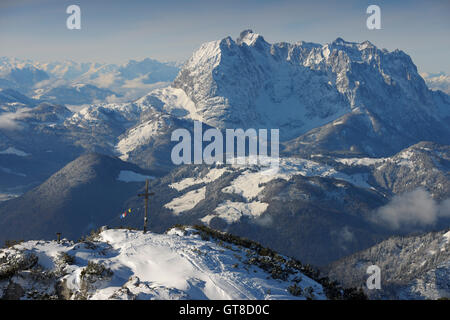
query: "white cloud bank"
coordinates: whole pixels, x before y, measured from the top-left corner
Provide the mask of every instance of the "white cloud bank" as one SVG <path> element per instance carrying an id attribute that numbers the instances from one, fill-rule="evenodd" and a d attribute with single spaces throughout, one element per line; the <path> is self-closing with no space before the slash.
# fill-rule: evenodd
<path id="1" fill-rule="evenodd" d="M 24 119 L 30 116 L 28 112 L 32 109 L 29 108 L 22 108 L 14 112 L 10 112 L 0 113 L 0 129 L 11 130 L 21 129 L 22 128 L 19 122 L 19 121 Z"/>
<path id="2" fill-rule="evenodd" d="M 429 193 L 422 188 L 414 190 L 414 191 L 395 196 L 388 204 L 380 208 L 376 212 L 375 221 L 386 225 L 393 229 L 407 229 L 425 227 L 435 225 L 439 218 L 450 217 L 450 198 L 440 203 L 433 199 Z"/>

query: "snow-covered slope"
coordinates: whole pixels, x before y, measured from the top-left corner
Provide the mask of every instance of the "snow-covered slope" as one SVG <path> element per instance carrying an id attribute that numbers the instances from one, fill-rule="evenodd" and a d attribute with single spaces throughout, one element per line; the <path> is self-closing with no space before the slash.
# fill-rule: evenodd
<path id="1" fill-rule="evenodd" d="M 58 298 L 73 299 L 253 299 L 326 299 L 323 286 L 299 271 L 303 268 L 298 262 L 270 251 L 262 252 L 257 247 L 247 248 L 240 245 L 215 240 L 203 233 L 191 228 L 173 228 L 165 234 L 144 233 L 140 231 L 118 230 L 104 230 L 91 241 L 76 243 L 63 240 L 60 244 L 55 241 L 29 241 L 0 251 L 0 297 L 20 299 Z"/>
<path id="2" fill-rule="evenodd" d="M 228 186 L 222 188 L 221 193 L 235 195 L 243 199 L 240 201 L 226 201 L 220 204 L 213 210 L 214 212 L 202 218 L 202 222 L 209 223 L 213 217 L 221 218 L 229 223 L 237 222 L 245 217 L 257 218 L 266 211 L 269 203 L 261 202 L 266 185 L 273 181 L 280 180 L 289 181 L 293 177 L 297 175 L 305 177 L 321 177 L 339 180 L 343 182 L 349 183 L 361 188 L 372 188 L 367 182 L 367 175 L 361 174 L 357 174 L 349 175 L 338 171 L 330 166 L 309 160 L 298 158 L 282 158 L 280 162 L 278 170 L 259 166 L 244 167 L 236 166 L 229 167 L 211 168 L 196 179 L 189 177 L 174 181 L 170 186 L 178 191 L 183 193 L 183 195 L 175 198 L 165 205 L 166 208 L 173 210 L 174 214 L 179 214 L 191 210 L 201 201 L 205 199 L 205 187 L 217 180 L 226 172 L 235 176 Z M 190 191 L 184 192 L 183 190 L 189 187 Z"/>
<path id="3" fill-rule="evenodd" d="M 396 194 L 401 194 L 405 192 L 410 192 L 418 188 L 425 188 L 434 199 L 444 200 L 448 198 L 450 194 L 450 147 L 444 144 L 444 146 L 429 142 L 421 142 L 405 149 L 391 157 L 377 158 L 336 158 L 335 161 L 353 167 L 365 168 L 371 171 L 374 178 L 374 185 L 378 185 L 380 190 L 384 189 Z"/>

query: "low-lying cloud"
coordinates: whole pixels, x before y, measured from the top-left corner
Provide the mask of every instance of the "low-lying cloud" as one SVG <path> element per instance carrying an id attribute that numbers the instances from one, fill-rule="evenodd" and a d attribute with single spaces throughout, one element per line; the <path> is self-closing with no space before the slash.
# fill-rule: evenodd
<path id="1" fill-rule="evenodd" d="M 269 215 L 266 214 L 259 217 L 254 220 L 257 225 L 264 227 L 271 227 L 273 224 L 273 218 Z"/>
<path id="2" fill-rule="evenodd" d="M 375 216 L 374 220 L 379 223 L 386 225 L 393 229 L 414 229 L 432 226 L 441 218 L 450 217 L 450 198 L 440 203 L 433 199 L 429 193 L 424 188 L 420 188 L 413 191 L 395 196 L 388 204 L 378 209 Z"/>
<path id="3" fill-rule="evenodd" d="M 19 128 L 19 126 L 17 122 L 15 120 L 13 115 L 9 113 L 5 114 L 0 114 L 0 129 L 11 130 Z"/>
<path id="4" fill-rule="evenodd" d="M 31 110 L 28 108 L 22 108 L 15 112 L 10 112 L 0 113 L 0 129 L 8 130 L 12 130 L 21 129 L 22 127 L 18 121 L 26 118 L 29 117 L 28 111 Z"/>

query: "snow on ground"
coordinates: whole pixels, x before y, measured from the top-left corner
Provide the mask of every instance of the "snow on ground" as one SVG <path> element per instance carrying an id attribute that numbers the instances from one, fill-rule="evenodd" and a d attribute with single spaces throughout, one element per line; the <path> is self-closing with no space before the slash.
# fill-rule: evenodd
<path id="1" fill-rule="evenodd" d="M 226 193 L 231 193 L 238 194 L 250 201 L 256 197 L 264 190 L 264 184 L 276 179 L 282 179 L 287 181 L 296 175 L 300 175 L 308 177 L 315 176 L 333 178 L 346 181 L 360 187 L 366 188 L 370 188 L 365 176 L 360 174 L 348 175 L 337 171 L 332 167 L 309 160 L 297 158 L 282 158 L 278 169 L 271 168 L 259 170 L 254 170 L 253 168 L 245 169 L 239 177 L 232 181 L 230 186 L 224 188 L 222 191 Z"/>
<path id="2" fill-rule="evenodd" d="M 225 168 L 214 168 L 209 171 L 203 178 L 191 178 L 191 177 L 183 179 L 180 181 L 168 185 L 172 188 L 176 189 L 177 191 L 181 191 L 191 186 L 192 186 L 204 183 L 209 183 L 214 181 L 222 176 L 228 169 L 224 167 Z"/>
<path id="3" fill-rule="evenodd" d="M 247 299 L 305 299 L 306 294 L 311 288 L 315 299 L 325 299 L 321 285 L 298 271 L 289 275 L 286 280 L 275 279 L 256 264 L 244 263 L 248 257 L 248 250 L 235 245 L 227 246 L 220 242 L 203 240 L 193 229 L 182 230 L 174 228 L 165 234 L 144 233 L 140 231 L 120 230 L 105 230 L 101 232 L 96 241 L 87 243 L 73 243 L 65 240 L 59 244 L 54 241 L 29 241 L 0 252 L 0 258 L 19 250 L 30 252 L 37 255 L 39 264 L 46 270 L 55 270 L 58 255 L 64 252 L 73 257 L 75 261 L 65 265 L 65 271 L 59 280 L 71 291 L 69 298 L 73 299 L 79 294 L 88 299 L 228 299 L 232 300 Z M 95 279 L 87 284 L 81 275 L 89 262 L 99 264 L 113 271 L 109 276 Z M 292 296 L 287 289 L 292 284 L 294 279 L 300 279 L 298 286 L 302 288 L 303 294 L 299 296 Z M 35 283 L 28 286 L 36 290 L 48 290 Z M 22 278 L 22 285 L 26 286 Z"/>
<path id="4" fill-rule="evenodd" d="M 449 231 L 444 234 L 443 234 L 442 238 L 442 242 L 439 248 L 441 252 L 442 251 L 448 250 L 448 248 L 449 244 L 450 246 L 450 231 Z"/>
<path id="5" fill-rule="evenodd" d="M 172 212 L 177 215 L 181 213 L 189 210 L 193 208 L 201 201 L 205 199 L 206 191 L 206 187 L 202 187 L 202 188 L 190 191 L 180 197 L 173 199 L 168 203 L 163 206 L 174 211 Z"/>
<path id="6" fill-rule="evenodd" d="M 133 104 L 142 110 L 149 109 L 155 110 L 155 114 L 162 112 L 161 115 L 147 121 L 140 123 L 133 127 L 121 137 L 115 148 L 120 155 L 120 158 L 124 161 L 128 159 L 128 154 L 142 145 L 148 144 L 151 139 L 161 134 L 164 128 L 168 124 L 169 115 L 181 118 L 187 118 L 201 121 L 201 117 L 196 115 L 195 105 L 186 94 L 183 90 L 170 87 L 158 89 L 139 99 Z"/>
<path id="7" fill-rule="evenodd" d="M 410 150 L 405 150 L 398 154 L 399 155 L 390 161 L 394 161 L 397 165 L 404 166 L 406 166 L 410 168 L 410 169 L 414 169 L 415 165 L 415 162 L 411 160 L 414 155 L 414 152 Z"/>
<path id="8" fill-rule="evenodd" d="M 134 122 L 139 120 L 141 113 L 146 110 L 146 106 L 139 106 L 133 103 L 111 103 L 107 104 L 96 104 L 88 105 L 72 115 L 71 117 L 67 119 L 67 123 L 68 123 L 82 127 L 87 127 L 93 123 L 104 121 L 112 117 Z"/>
<path id="9" fill-rule="evenodd" d="M 337 120 L 331 123 L 335 126 L 340 125 L 346 123 L 342 120 Z"/>
<path id="10" fill-rule="evenodd" d="M 125 161 L 128 159 L 128 153 L 134 150 L 140 146 L 148 143 L 152 137 L 157 136 L 163 127 L 165 123 L 163 118 L 156 121 L 153 119 L 140 124 L 134 127 L 127 132 L 121 140 L 117 143 L 116 147 L 116 151 L 120 154 L 120 158 Z"/>
<path id="11" fill-rule="evenodd" d="M 207 215 L 200 220 L 209 225 L 210 221 L 215 217 L 221 218 L 225 221 L 230 224 L 238 221 L 244 216 L 248 216 L 253 218 L 258 217 L 267 209 L 268 205 L 269 204 L 257 201 L 248 203 L 234 202 L 227 200 L 219 205 L 214 211 L 214 214 Z"/>
<path id="12" fill-rule="evenodd" d="M 375 165 L 382 162 L 386 161 L 386 158 L 335 158 L 336 161 L 346 165 L 353 166 L 366 166 Z"/>
<path id="13" fill-rule="evenodd" d="M 445 239 L 447 243 L 450 243 L 450 231 L 446 233 L 442 236 L 445 238 Z"/>
<path id="14" fill-rule="evenodd" d="M 270 167 L 258 165 L 245 166 L 237 164 L 221 168 L 213 168 L 201 178 L 189 177 L 168 185 L 178 191 L 182 191 L 189 187 L 204 183 L 206 184 L 203 188 L 188 192 L 181 196 L 173 199 L 163 207 L 171 209 L 177 214 L 194 208 L 200 201 L 205 199 L 206 185 L 218 179 L 226 172 L 238 172 L 239 174 L 230 184 L 222 189 L 222 193 L 235 194 L 242 196 L 246 202 L 235 202 L 227 201 L 219 205 L 213 212 L 201 220 L 208 225 L 212 218 L 217 217 L 221 218 L 229 223 L 238 221 L 242 216 L 257 217 L 264 213 L 269 205 L 260 201 L 258 197 L 265 188 L 265 184 L 276 179 L 290 180 L 294 175 L 300 175 L 308 177 L 313 176 L 327 177 L 348 182 L 359 187 L 366 188 L 372 188 L 367 182 L 368 176 L 361 173 L 350 175 L 345 174 L 337 171 L 332 167 L 309 160 L 298 158 L 280 158 L 279 166 Z M 270 164 L 270 160 L 265 159 L 265 163 Z"/>
<path id="15" fill-rule="evenodd" d="M 121 170 L 117 178 L 118 181 L 129 182 L 144 182 L 148 179 L 150 180 L 155 178 L 156 177 L 143 175 L 132 171 L 126 170 Z"/>
<path id="16" fill-rule="evenodd" d="M 169 87 L 154 90 L 146 96 L 136 101 L 137 105 L 150 105 L 156 108 L 160 111 L 164 111 L 171 115 L 183 118 L 188 118 L 193 120 L 197 120 L 201 121 L 202 119 L 201 115 L 198 115 L 196 109 L 195 104 L 187 95 L 184 90 L 178 88 L 174 88 L 169 86 Z"/>
<path id="17" fill-rule="evenodd" d="M 31 155 L 25 152 L 20 150 L 13 147 L 10 147 L 5 150 L 1 151 L 0 152 L 0 156 L 1 154 L 8 155 L 16 155 L 21 157 L 25 157 Z"/>
<path id="18" fill-rule="evenodd" d="M 370 166 L 374 165 L 376 166 L 380 164 L 383 166 L 387 163 L 392 163 L 396 165 L 402 166 L 406 166 L 414 170 L 415 163 L 412 159 L 415 155 L 414 151 L 410 150 L 404 150 L 397 155 L 392 157 L 380 158 L 336 158 L 335 161 L 339 162 L 345 165 L 352 166 Z"/>

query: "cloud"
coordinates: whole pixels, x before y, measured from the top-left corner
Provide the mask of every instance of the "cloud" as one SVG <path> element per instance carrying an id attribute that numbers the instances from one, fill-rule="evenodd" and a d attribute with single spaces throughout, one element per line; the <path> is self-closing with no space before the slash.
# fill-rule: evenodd
<path id="1" fill-rule="evenodd" d="M 388 226 L 393 229 L 412 229 L 433 226 L 437 222 L 439 218 L 450 217 L 450 198 L 440 203 L 433 199 L 429 193 L 422 188 L 419 188 L 414 191 L 395 196 L 388 204 L 378 209 L 375 214 L 374 221 Z"/>
<path id="2" fill-rule="evenodd" d="M 109 103 L 118 103 L 123 102 L 122 98 L 121 97 L 117 97 L 114 93 L 113 95 L 107 96 L 105 99 L 106 102 Z"/>
<path id="3" fill-rule="evenodd" d="M 14 119 L 11 115 L 11 113 L 6 113 L 8 114 L 0 114 L 0 129 L 11 130 L 18 129 L 19 127 L 18 123 L 14 121 Z"/>
<path id="4" fill-rule="evenodd" d="M 117 82 L 119 83 L 123 81 L 117 74 L 113 73 L 105 73 L 107 74 L 103 74 L 97 75 L 99 76 L 91 80 L 88 82 L 100 88 L 110 88 Z"/>
<path id="5" fill-rule="evenodd" d="M 70 85 L 70 81 L 63 79 L 50 79 L 46 80 L 43 80 L 34 84 L 34 89 L 47 89 L 56 87 L 61 86 Z"/>
<path id="6" fill-rule="evenodd" d="M 109 96 L 105 100 L 105 102 L 110 103 L 123 103 L 135 100 L 144 96 L 150 92 L 156 89 L 162 88 L 168 86 L 171 82 L 159 82 L 148 84 L 142 82 L 146 79 L 147 75 L 144 75 L 131 80 L 126 80 L 121 77 L 114 74 L 103 74 L 96 78 L 87 82 L 102 88 L 107 88 L 121 95 L 122 96 L 118 96 L 114 94 Z"/>
<path id="7" fill-rule="evenodd" d="M 348 226 L 345 226 L 342 230 L 340 234 L 342 241 L 346 243 L 350 243 L 354 241 L 355 239 L 355 237 L 353 233 L 349 230 Z"/>
<path id="8" fill-rule="evenodd" d="M 257 225 L 264 227 L 271 227 L 273 224 L 273 218 L 269 215 L 266 214 L 259 217 L 254 220 Z"/>
<path id="9" fill-rule="evenodd" d="M 22 127 L 18 120 L 21 120 L 26 118 L 30 116 L 27 112 L 31 109 L 27 108 L 23 108 L 15 112 L 11 112 L 1 113 L 0 116 L 0 129 L 9 130 L 14 130 L 21 129 Z"/>
<path id="10" fill-rule="evenodd" d="M 117 99 L 113 102 L 126 102 L 131 101 L 144 96 L 153 90 L 162 88 L 166 87 L 171 83 L 167 82 L 160 82 L 149 84 L 145 84 L 142 82 L 142 78 L 138 78 L 131 80 L 127 80 L 123 86 L 114 90 L 114 91 L 124 95 L 122 97 Z"/>
<path id="11" fill-rule="evenodd" d="M 91 105 L 90 104 L 74 105 L 70 105 L 66 104 L 65 106 L 71 111 L 75 113 L 80 111 L 85 108 L 87 108 Z"/>
<path id="12" fill-rule="evenodd" d="M 447 199 L 441 203 L 439 207 L 438 216 L 441 217 L 450 218 L 450 199 Z"/>
<path id="13" fill-rule="evenodd" d="M 346 251 L 350 248 L 347 247 L 357 240 L 354 234 L 347 225 L 342 228 L 337 230 L 331 230 L 330 234 L 333 238 L 335 243 L 342 249 Z"/>
<path id="14" fill-rule="evenodd" d="M 132 89 L 147 89 L 150 87 L 152 87 L 152 84 L 146 84 L 142 81 L 146 79 L 148 75 L 146 74 L 141 76 L 140 76 L 130 80 L 125 80 L 125 84 L 122 86 L 123 88 Z"/>

